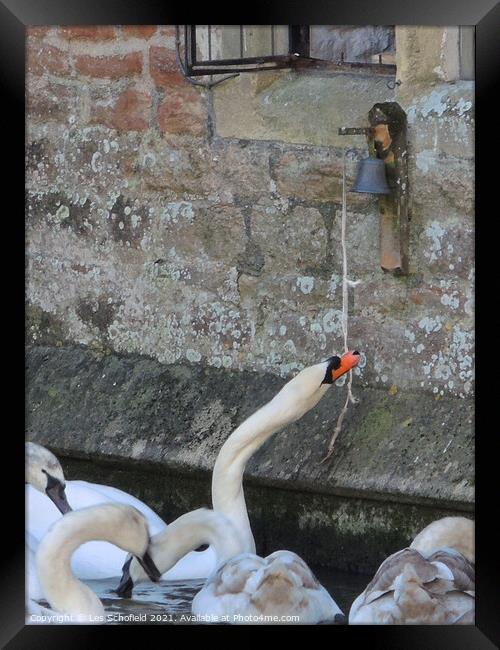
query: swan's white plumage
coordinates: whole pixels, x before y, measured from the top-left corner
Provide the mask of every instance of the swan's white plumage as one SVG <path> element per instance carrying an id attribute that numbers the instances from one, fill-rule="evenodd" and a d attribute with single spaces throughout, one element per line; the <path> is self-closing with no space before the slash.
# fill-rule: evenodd
<path id="1" fill-rule="evenodd" d="M 70 563 L 72 555 L 81 544 L 93 539 L 106 540 L 119 546 L 125 551 L 142 557 L 149 548 L 149 534 L 147 520 L 137 509 L 127 505 L 115 503 L 107 503 L 70 512 L 53 524 L 38 546 L 35 558 L 37 573 L 43 592 L 53 611 L 72 616 L 76 622 L 101 623 L 105 621 L 104 610 L 101 602 L 88 586 L 79 581 L 72 573 Z"/>
<path id="2" fill-rule="evenodd" d="M 305 562 L 293 552 L 281 550 L 263 558 L 247 553 L 234 557 L 223 563 L 207 581 L 203 588 L 195 597 L 192 604 L 192 614 L 216 621 L 225 621 L 235 624 L 256 623 L 284 623 L 313 624 L 325 621 L 333 622 L 336 615 L 342 615 L 340 608 L 318 581 Z M 285 619 L 289 616 L 297 616 L 298 620 L 292 621 Z"/>
<path id="3" fill-rule="evenodd" d="M 26 531 L 25 536 L 25 582 L 26 600 L 27 602 L 41 600 L 44 596 L 37 574 L 36 569 L 35 557 L 38 546 L 38 541 Z"/>
<path id="4" fill-rule="evenodd" d="M 349 613 L 349 624 L 468 624 L 474 617 L 475 591 L 474 565 L 473 561 L 474 523 L 462 517 L 448 517 L 433 522 L 417 535 L 410 547 L 397 552 L 390 556 L 382 563 L 373 579 L 362 593 L 354 600 Z"/>
<path id="5" fill-rule="evenodd" d="M 318 364 L 305 368 L 283 386 L 281 390 L 268 402 L 237 427 L 222 446 L 215 463 L 212 478 L 212 497 L 213 509 L 223 513 L 232 520 L 239 531 L 244 543 L 243 551 L 255 553 L 255 544 L 248 517 L 242 483 L 245 466 L 250 457 L 270 436 L 292 422 L 296 421 L 315 406 L 328 390 L 331 384 L 323 383 L 328 366 L 328 360 Z"/>

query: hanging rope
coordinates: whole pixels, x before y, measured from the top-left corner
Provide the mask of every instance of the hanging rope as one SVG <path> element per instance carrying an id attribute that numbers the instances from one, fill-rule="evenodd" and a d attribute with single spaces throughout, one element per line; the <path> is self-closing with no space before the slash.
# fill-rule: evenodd
<path id="1" fill-rule="evenodd" d="M 359 280 L 353 281 L 348 279 L 347 272 L 346 224 L 347 220 L 346 193 L 346 182 L 345 175 L 346 165 L 345 158 L 346 150 L 344 146 L 343 153 L 342 190 L 342 208 L 341 231 L 341 240 L 343 259 L 342 303 L 342 328 L 344 340 L 344 352 L 348 351 L 347 339 L 348 337 L 348 288 L 356 286 L 361 282 Z M 322 459 L 321 464 L 329 459 L 332 455 L 335 442 L 340 432 L 345 415 L 348 409 L 349 403 L 355 404 L 359 401 L 353 396 L 352 389 L 353 372 L 351 369 L 348 374 L 346 401 L 338 418 L 336 426 L 329 444 L 326 456 Z"/>

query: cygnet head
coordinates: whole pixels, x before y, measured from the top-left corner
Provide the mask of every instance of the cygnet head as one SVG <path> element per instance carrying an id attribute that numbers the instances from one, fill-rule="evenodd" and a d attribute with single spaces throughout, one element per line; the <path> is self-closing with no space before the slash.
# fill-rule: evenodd
<path id="1" fill-rule="evenodd" d="M 420 532 L 411 543 L 410 548 L 416 549 L 426 558 L 435 551 L 444 548 L 449 548 L 454 549 L 461 553 L 470 562 L 475 563 L 474 538 L 474 534 L 475 528 L 474 521 L 464 517 L 445 517 L 431 523 Z"/>
<path id="2" fill-rule="evenodd" d="M 58 460 L 54 454 L 44 447 L 36 443 L 30 442 L 25 442 L 25 482 L 30 484 L 39 491 L 46 494 L 51 499 L 62 514 L 68 513 L 71 509 L 66 498 L 65 489 L 65 480 L 62 468 Z"/>

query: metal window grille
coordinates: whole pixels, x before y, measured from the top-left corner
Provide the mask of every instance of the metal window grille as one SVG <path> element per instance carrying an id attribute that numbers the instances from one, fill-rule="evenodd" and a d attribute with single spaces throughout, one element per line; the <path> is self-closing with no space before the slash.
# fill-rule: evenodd
<path id="1" fill-rule="evenodd" d="M 265 29 L 268 43 L 260 43 L 260 52 L 249 55 L 246 30 L 251 26 L 215 26 L 211 25 L 203 26 L 189 25 L 184 27 L 184 66 L 187 75 L 194 76 L 212 74 L 223 74 L 237 72 L 251 72 L 268 69 L 288 68 L 294 66 L 299 58 L 309 58 L 309 26 L 286 26 L 286 38 L 283 40 L 283 26 L 255 26 L 259 29 Z M 221 28 L 232 31 L 232 56 L 223 55 L 231 48 L 220 48 L 218 53 L 213 42 L 217 40 L 217 30 Z M 280 43 L 278 43 L 278 30 L 280 30 Z M 239 51 L 235 52 L 235 45 Z"/>
<path id="2" fill-rule="evenodd" d="M 394 76 L 397 66 L 382 61 L 382 56 L 370 57 L 371 61 L 349 61 L 350 52 L 341 52 L 337 60 L 311 57 L 311 31 L 309 25 L 261 25 L 257 26 L 243 25 L 230 26 L 198 25 L 186 25 L 184 29 L 183 45 L 178 25 L 178 57 L 185 75 L 189 78 L 204 75 L 216 75 L 286 68 L 315 70 L 329 70 L 335 72 L 372 72 Z M 251 44 L 252 36 L 257 36 Z"/>

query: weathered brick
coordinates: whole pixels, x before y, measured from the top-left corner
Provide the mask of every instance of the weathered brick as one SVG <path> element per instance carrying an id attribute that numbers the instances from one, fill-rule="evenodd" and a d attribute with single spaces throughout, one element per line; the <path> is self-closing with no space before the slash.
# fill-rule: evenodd
<path id="1" fill-rule="evenodd" d="M 192 87 L 187 86 L 183 88 L 179 87 L 172 90 L 163 100 L 158 109 L 158 122 L 161 132 L 170 134 L 199 136 L 205 133 L 207 126 L 207 116 L 205 103 L 200 91 Z"/>
<path id="2" fill-rule="evenodd" d="M 99 78 L 109 78 L 116 79 L 141 73 L 143 64 L 142 59 L 142 53 L 138 52 L 134 52 L 126 55 L 98 56 L 82 55 L 75 57 L 75 69 L 82 74 Z"/>
<path id="3" fill-rule="evenodd" d="M 173 85 L 180 84 L 185 85 L 190 83 L 184 79 L 176 60 L 176 56 L 174 50 L 163 47 L 151 46 L 149 52 L 150 74 L 156 86 L 160 87 L 169 88 Z"/>
<path id="4" fill-rule="evenodd" d="M 29 39 L 26 54 L 27 72 L 37 75 L 48 73 L 59 75 L 65 75 L 71 72 L 71 66 L 67 53 L 55 47 L 43 43 L 42 41 Z"/>
<path id="5" fill-rule="evenodd" d="M 58 83 L 41 81 L 39 84 L 32 81 L 28 82 L 27 105 L 27 112 L 30 120 L 35 121 L 57 121 L 66 122 L 71 115 L 78 111 L 78 93 L 74 87 Z"/>
<path id="6" fill-rule="evenodd" d="M 148 128 L 150 120 L 150 116 L 152 101 L 151 95 L 147 92 L 132 88 L 128 88 L 119 95 L 116 101 L 112 106 L 95 104 L 91 110 L 91 123 L 99 123 L 114 129 L 132 131 L 142 131 Z"/>
<path id="7" fill-rule="evenodd" d="M 96 40 L 109 40 L 115 37 L 115 26 L 105 26 L 101 25 L 83 26 L 79 26 L 65 26 L 59 28 L 59 34 L 63 37 L 69 40 L 81 39 Z"/>
<path id="8" fill-rule="evenodd" d="M 157 25 L 123 25 L 122 28 L 122 34 L 126 37 L 133 37 L 149 39 L 157 30 Z"/>

